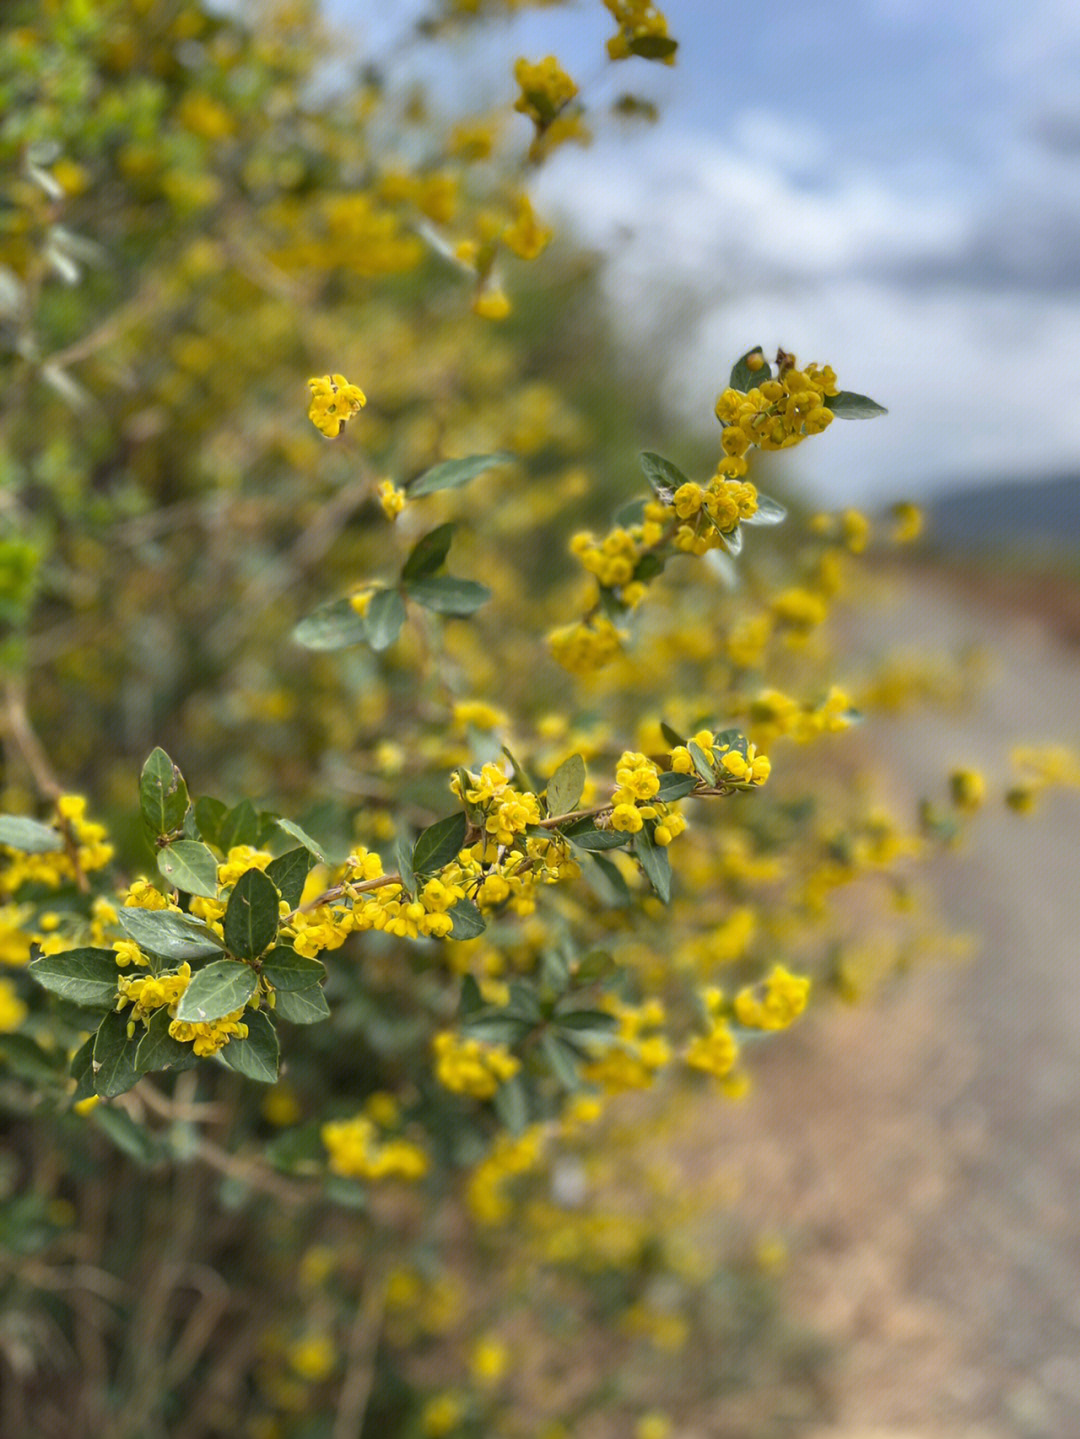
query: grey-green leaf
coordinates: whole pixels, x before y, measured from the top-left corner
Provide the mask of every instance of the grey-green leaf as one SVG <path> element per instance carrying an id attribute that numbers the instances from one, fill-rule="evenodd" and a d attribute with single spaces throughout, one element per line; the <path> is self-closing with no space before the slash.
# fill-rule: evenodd
<path id="1" fill-rule="evenodd" d="M 278 818 L 275 822 L 277 826 L 301 844 L 308 853 L 321 863 L 327 862 L 325 853 L 319 844 L 299 825 L 290 819 Z"/>
<path id="2" fill-rule="evenodd" d="M 729 387 L 743 393 L 771 379 L 771 368 L 764 360 L 764 353 L 761 346 L 756 346 L 740 357 L 731 370 L 729 382 Z M 751 358 L 755 361 L 755 369 L 750 366 Z"/>
<path id="3" fill-rule="evenodd" d="M 551 777 L 547 786 L 547 803 L 549 816 L 560 816 L 571 812 L 579 802 L 585 785 L 586 775 L 586 767 L 582 756 L 575 753 L 562 762 Z"/>
<path id="4" fill-rule="evenodd" d="M 672 462 L 653 452 L 644 451 L 640 454 L 639 459 L 643 472 L 655 491 L 663 489 L 676 490 L 688 482 L 687 476 Z"/>
<path id="5" fill-rule="evenodd" d="M 467 828 L 467 823 L 464 813 L 460 812 L 440 820 L 423 831 L 418 838 L 412 854 L 412 866 L 415 874 L 428 874 L 438 871 L 456 858 L 462 846 Z"/>
<path id="6" fill-rule="evenodd" d="M 173 1020 L 165 1007 L 155 1012 L 138 1042 L 133 1062 L 140 1073 L 157 1072 L 171 1069 L 177 1071 L 196 1067 L 200 1062 L 191 1045 L 182 1043 L 169 1035 L 169 1027 Z"/>
<path id="7" fill-rule="evenodd" d="M 401 595 L 394 589 L 384 589 L 376 592 L 372 597 L 365 617 L 368 641 L 374 650 L 379 651 L 386 649 L 397 640 L 406 619 L 406 607 Z"/>
<path id="8" fill-rule="evenodd" d="M 254 960 L 273 943 L 277 935 L 279 920 L 279 894 L 272 881 L 256 867 L 247 871 L 237 880 L 229 899 L 223 923 L 225 944 L 230 953 L 241 959 Z"/>
<path id="9" fill-rule="evenodd" d="M 716 776 L 714 767 L 710 759 L 696 742 L 692 739 L 687 741 L 686 746 L 698 775 L 707 785 L 712 786 L 716 784 Z"/>
<path id="10" fill-rule="evenodd" d="M 839 391 L 835 396 L 825 396 L 823 402 L 837 417 L 847 419 L 862 419 L 873 418 L 887 413 L 887 409 L 868 397 L 854 392 Z"/>
<path id="11" fill-rule="evenodd" d="M 135 1064 L 135 1055 L 141 1035 L 142 1025 L 136 1022 L 133 1036 L 129 1038 L 126 1030 L 130 1021 L 128 1014 L 112 1012 L 105 1017 L 98 1030 L 94 1043 L 93 1059 L 95 1092 L 102 1098 L 112 1098 L 132 1088 L 141 1076 Z"/>
<path id="12" fill-rule="evenodd" d="M 189 801 L 187 788 L 180 771 L 164 750 L 158 747 L 151 752 L 142 769 L 140 779 L 140 808 L 145 823 L 151 835 L 160 836 L 174 832 L 182 825 Z"/>
<path id="13" fill-rule="evenodd" d="M 434 574 L 445 561 L 452 541 L 455 525 L 451 522 L 440 525 L 423 536 L 412 548 L 401 570 L 402 581 L 413 581 Z"/>
<path id="14" fill-rule="evenodd" d="M 330 1011 L 322 987 L 317 984 L 300 990 L 278 991 L 274 1011 L 276 1016 L 290 1023 L 305 1025 L 319 1022 L 329 1017 Z"/>
<path id="15" fill-rule="evenodd" d="M 86 1008 L 111 1009 L 117 998 L 118 976 L 115 951 L 97 948 L 81 948 L 53 954 L 41 955 L 30 962 L 28 969 L 30 976 L 43 987 L 64 999 Z"/>
<path id="16" fill-rule="evenodd" d="M 656 798 L 664 802 L 672 802 L 688 794 L 695 789 L 699 781 L 697 775 L 689 775 L 674 771 L 667 771 L 660 774 L 659 779 L 659 788 Z"/>
<path id="17" fill-rule="evenodd" d="M 292 631 L 292 637 L 295 642 L 311 650 L 328 651 L 369 642 L 366 618 L 355 610 L 349 598 L 345 597 L 321 606 L 299 622 Z"/>
<path id="18" fill-rule="evenodd" d="M 575 832 L 563 831 L 566 837 L 575 845 L 583 849 L 592 851 L 618 848 L 624 846 L 630 837 L 626 832 L 586 827 Z"/>
<path id="19" fill-rule="evenodd" d="M 233 960 L 223 960 L 210 963 L 193 975 L 177 1006 L 176 1019 L 193 1023 L 210 1023 L 244 1008 L 257 986 L 257 976 L 249 965 Z"/>
<path id="20" fill-rule="evenodd" d="M 510 453 L 502 451 L 488 454 L 476 454 L 465 457 L 443 461 L 422 474 L 406 486 L 410 500 L 442 490 L 462 487 L 476 477 L 497 465 L 512 462 L 516 457 Z"/>
<path id="21" fill-rule="evenodd" d="M 158 852 L 157 861 L 159 872 L 174 886 L 185 893 L 204 897 L 215 898 L 217 894 L 217 860 L 212 851 L 200 841 L 181 839 L 165 847 Z"/>
<path id="22" fill-rule="evenodd" d="M 786 508 L 778 502 L 770 497 L 759 492 L 757 496 L 757 508 L 754 514 L 743 519 L 740 523 L 750 525 L 771 525 L 780 523 L 785 520 L 787 513 Z"/>
<path id="23" fill-rule="evenodd" d="M 313 855 L 305 844 L 301 847 L 291 850 L 271 861 L 267 866 L 265 872 L 279 892 L 283 901 L 292 909 L 299 905 L 306 879 L 312 864 Z M 284 827 L 283 821 L 277 822 Z"/>
<path id="24" fill-rule="evenodd" d="M 406 583 L 406 592 L 410 598 L 422 606 L 438 613 L 456 617 L 468 617 L 490 599 L 491 591 L 483 584 L 449 575 L 429 577 Z"/>
<path id="25" fill-rule="evenodd" d="M 654 845 L 650 827 L 647 823 L 635 836 L 635 853 L 646 875 L 659 898 L 665 904 L 670 901 L 672 876 L 670 861 L 665 847 Z"/>
<path id="26" fill-rule="evenodd" d="M 55 853 L 63 850 L 63 839 L 57 831 L 44 823 L 22 816 L 0 815 L 0 843 L 22 853 Z"/>
<path id="27" fill-rule="evenodd" d="M 469 899 L 460 899 L 446 912 L 452 917 L 453 925 L 450 937 L 454 940 L 463 940 L 472 938 L 484 932 L 486 928 L 486 922 L 477 906 Z"/>
<path id="28" fill-rule="evenodd" d="M 280 1052 L 278 1038 L 274 1025 L 262 1010 L 252 1010 L 247 1013 L 244 1020 L 249 1032 L 246 1039 L 232 1038 L 219 1053 L 219 1057 L 226 1066 L 247 1078 L 260 1083 L 273 1083 L 277 1081 Z"/>
<path id="29" fill-rule="evenodd" d="M 261 973 L 277 990 L 289 992 L 311 988 L 326 977 L 326 967 L 318 960 L 297 954 L 291 947 L 281 945 L 268 952 L 261 965 Z"/>
<path id="30" fill-rule="evenodd" d="M 243 845 L 253 846 L 258 843 L 259 827 L 259 818 L 250 800 L 244 799 L 226 813 L 220 821 L 218 843 L 220 848 L 227 853 L 233 847 Z"/>
<path id="31" fill-rule="evenodd" d="M 220 954 L 224 946 L 222 940 L 200 919 L 172 910 L 151 910 L 134 907 L 122 907 L 117 910 L 118 925 L 146 952 L 169 960 L 195 960 Z"/>

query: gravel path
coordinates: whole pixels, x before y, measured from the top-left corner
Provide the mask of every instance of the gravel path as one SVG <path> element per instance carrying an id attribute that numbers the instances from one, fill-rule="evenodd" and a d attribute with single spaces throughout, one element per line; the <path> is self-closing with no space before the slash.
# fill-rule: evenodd
<path id="1" fill-rule="evenodd" d="M 791 1250 L 789 1277 L 796 1309 L 834 1341 L 840 1355 L 837 1422 L 822 1439 L 1080 1439 L 1080 793 L 1052 794 L 1030 820 L 988 806 L 963 851 L 939 864 L 934 880 L 949 921 L 983 938 L 972 960 L 916 973 L 886 999 L 866 1009 L 825 1013 L 762 1053 L 755 1096 L 721 1115 L 717 1162 L 736 1168 L 754 1224 L 787 1234 Z M 863 732 L 890 788 L 902 790 L 962 762 L 1004 777 L 1009 748 L 1018 741 L 1080 739 L 1080 649 L 1056 639 L 1034 619 L 1015 620 L 938 582 L 921 578 L 897 591 L 887 614 L 891 638 L 936 648 L 974 641 L 993 650 L 985 690 L 966 712 L 876 722 Z M 875 613 L 865 633 L 881 635 L 881 615 Z"/>

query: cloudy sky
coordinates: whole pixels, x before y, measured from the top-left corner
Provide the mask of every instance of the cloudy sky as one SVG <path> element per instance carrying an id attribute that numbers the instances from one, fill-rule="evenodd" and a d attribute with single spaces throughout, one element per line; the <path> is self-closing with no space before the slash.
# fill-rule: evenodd
<path id="1" fill-rule="evenodd" d="M 591 150 L 567 152 L 541 176 L 536 199 L 546 214 L 560 212 L 611 254 L 610 291 L 650 345 L 671 345 L 670 394 L 688 416 L 707 414 L 729 360 L 755 342 L 833 363 L 843 383 L 889 406 L 889 420 L 832 427 L 828 475 L 808 472 L 804 479 L 838 500 L 874 503 L 899 494 L 923 495 L 945 482 L 1035 478 L 1080 467 L 1080 401 L 1072 389 L 1080 358 L 1080 11 L 1074 0 L 1027 0 L 1021 5 L 933 0 L 835 0 L 827 7 L 795 0 L 740 6 L 724 0 L 666 0 L 670 30 L 682 43 L 674 69 L 635 61 L 605 67 L 602 48 L 612 24 L 599 0 L 581 0 L 560 10 L 540 10 L 493 28 L 482 64 L 493 101 L 513 92 L 505 79 L 516 56 L 556 53 L 597 103 L 630 88 L 659 100 L 664 120 L 654 130 L 602 137 Z M 355 21 L 373 49 L 425 0 L 328 0 L 332 10 Z M 674 279 L 692 298 L 673 327 L 670 307 L 654 301 Z"/>

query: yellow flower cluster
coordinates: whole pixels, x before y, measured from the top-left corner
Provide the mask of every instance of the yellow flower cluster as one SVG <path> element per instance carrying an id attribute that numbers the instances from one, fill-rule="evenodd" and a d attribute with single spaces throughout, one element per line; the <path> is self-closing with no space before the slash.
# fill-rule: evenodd
<path id="1" fill-rule="evenodd" d="M 683 1060 L 688 1066 L 710 1074 L 719 1079 L 725 1079 L 734 1068 L 739 1056 L 738 1046 L 730 1028 L 728 1020 L 723 1011 L 723 994 L 718 988 L 710 987 L 702 996 L 708 1020 L 708 1028 L 705 1033 L 697 1035 L 690 1041 L 682 1055 Z"/>
<path id="2" fill-rule="evenodd" d="M 321 1138 L 329 1154 L 329 1166 L 334 1173 L 349 1178 L 376 1180 L 394 1178 L 416 1181 L 424 1177 L 429 1167 L 428 1155 L 417 1144 L 399 1137 L 380 1139 L 375 1123 L 367 1115 L 360 1114 L 350 1119 L 328 1122 L 321 1127 Z"/>
<path id="3" fill-rule="evenodd" d="M 741 788 L 764 785 L 771 772 L 771 763 L 768 757 L 758 753 L 755 744 L 747 744 L 745 753 L 739 748 L 734 748 L 726 742 L 719 743 L 711 730 L 702 730 L 692 737 L 694 744 L 698 746 L 719 772 L 719 783 Z M 672 769 L 678 773 L 691 774 L 696 773 L 693 759 L 687 746 L 679 745 L 671 750 Z"/>
<path id="4" fill-rule="evenodd" d="M 497 764 L 485 763 L 479 776 L 469 775 L 472 782 L 461 795 L 460 781 L 455 775 L 451 788 L 462 798 L 483 812 L 483 829 L 499 845 L 509 845 L 531 825 L 537 824 L 543 816 L 538 798 L 532 792 L 515 790 L 510 781 Z"/>
<path id="5" fill-rule="evenodd" d="M 433 1038 L 433 1046 L 436 1062 L 436 1078 L 446 1089 L 483 1100 L 492 1098 L 502 1083 L 512 1078 L 520 1069 L 520 1061 L 501 1044 L 486 1044 L 472 1037 L 462 1038 L 450 1031 L 442 1031 Z"/>
<path id="6" fill-rule="evenodd" d="M 478 1223 L 492 1225 L 505 1221 L 512 1214 L 512 1207 L 506 1190 L 511 1180 L 535 1167 L 543 1155 L 545 1138 L 543 1128 L 534 1124 L 515 1137 L 505 1131 L 499 1133 L 490 1152 L 473 1170 L 467 1187 L 466 1198 L 471 1213 Z"/>
<path id="7" fill-rule="evenodd" d="M 533 211 L 529 197 L 523 193 L 517 197 L 515 218 L 502 232 L 503 243 L 519 258 L 529 260 L 536 258 L 546 247 L 552 237 L 552 231 L 540 225 Z"/>
<path id="8" fill-rule="evenodd" d="M 169 1026 L 169 1035 L 182 1043 L 191 1043 L 195 1054 L 201 1057 L 208 1057 L 218 1052 L 232 1037 L 247 1038 L 248 1028 L 242 1023 L 243 1009 L 209 1022 L 192 1023 L 175 1019 L 176 1008 L 191 979 L 190 965 L 185 961 L 175 973 L 166 975 L 118 976 L 117 1012 L 122 1012 L 130 1004 L 132 1008 L 128 1029 L 129 1038 L 134 1036 L 136 1021 L 148 1026 L 155 1013 L 165 1007 L 173 1018 Z"/>
<path id="9" fill-rule="evenodd" d="M 795 367 L 794 356 L 784 356 L 779 378 L 768 380 L 744 393 L 733 388 L 725 389 L 716 402 L 715 413 L 723 428 L 721 442 L 725 455 L 741 459 L 753 446 L 768 451 L 791 447 L 812 434 L 821 433 L 833 420 L 832 412 L 824 401 L 838 392 L 835 373 L 829 366 L 808 365 L 803 371 Z"/>
<path id="10" fill-rule="evenodd" d="M 951 771 L 949 778 L 950 793 L 954 805 L 961 810 L 971 812 L 978 809 L 984 801 L 986 788 L 984 777 L 977 771 L 965 767 Z"/>
<path id="11" fill-rule="evenodd" d="M 603 1006 L 618 1019 L 615 1041 L 601 1055 L 582 1068 L 582 1078 L 612 1094 L 649 1088 L 660 1070 L 670 1062 L 671 1054 L 667 1039 L 656 1031 L 663 1025 L 665 1018 L 663 1005 L 657 998 L 649 999 L 639 1006 L 627 1004 L 613 996 L 605 996 Z"/>
<path id="12" fill-rule="evenodd" d="M 621 755 L 616 768 L 616 786 L 612 795 L 611 828 L 618 831 L 633 834 L 641 830 L 646 820 L 657 820 L 653 835 L 656 844 L 666 847 L 686 829 L 686 821 L 683 815 L 665 802 L 652 803 L 659 789 L 659 770 L 656 764 L 641 753 L 626 751 Z"/>
<path id="13" fill-rule="evenodd" d="M 514 104 L 515 110 L 529 117 L 540 130 L 546 129 L 555 118 L 578 93 L 578 86 L 563 69 L 555 56 L 548 56 L 536 63 L 531 63 L 523 57 L 518 59 L 514 67 L 514 76 L 522 92 Z"/>
<path id="14" fill-rule="evenodd" d="M 840 687 L 832 686 L 825 697 L 816 704 L 802 703 L 776 689 L 763 690 L 745 706 L 748 718 L 765 743 L 779 736 L 787 736 L 799 743 L 805 743 L 822 734 L 842 731 L 850 727 L 856 715 L 850 697 Z"/>
<path id="15" fill-rule="evenodd" d="M 623 636 L 606 616 L 594 615 L 589 618 L 566 625 L 549 632 L 547 639 L 552 656 L 563 668 L 576 675 L 584 676 L 607 665 L 621 650 Z"/>
<path id="16" fill-rule="evenodd" d="M 1006 793 L 1006 803 L 1017 812 L 1025 813 L 1033 809 L 1038 796 L 1045 789 L 1053 786 L 1080 787 L 1080 757 L 1065 746 L 1017 746 L 1010 756 L 1013 765 L 1020 773 L 1020 781 Z"/>
<path id="17" fill-rule="evenodd" d="M 634 52 L 631 47 L 633 42 L 645 39 L 668 39 L 667 19 L 658 8 L 648 0 L 604 0 L 605 5 L 619 26 L 618 33 L 606 42 L 609 59 L 617 61 L 629 58 Z M 669 65 L 674 63 L 674 49 L 671 53 L 656 56 Z"/>
<path id="18" fill-rule="evenodd" d="M 337 438 L 343 425 L 366 404 L 366 397 L 359 387 L 348 382 L 342 374 L 336 374 L 310 378 L 308 384 L 312 392 L 312 399 L 309 409 L 309 417 L 316 428 L 328 438 Z"/>
<path id="19" fill-rule="evenodd" d="M 828 615 L 828 608 L 822 594 L 802 587 L 792 587 L 774 596 L 770 607 L 775 620 L 798 634 L 804 634 L 824 622 Z"/>
<path id="20" fill-rule="evenodd" d="M 387 519 L 393 522 L 402 513 L 406 506 L 407 498 L 405 491 L 396 486 L 391 479 L 383 479 L 378 486 L 378 495 L 380 504 Z"/>
<path id="21" fill-rule="evenodd" d="M 776 964 L 765 982 L 763 992 L 760 986 L 746 987 L 735 997 L 734 1008 L 737 1019 L 745 1027 L 766 1030 L 780 1030 L 788 1027 L 805 1009 L 811 985 L 809 978 L 792 974 L 782 965 Z"/>
<path id="22" fill-rule="evenodd" d="M 19 997 L 10 981 L 0 979 L 0 1033 L 12 1033 L 21 1026 L 27 1015 L 27 1007 Z"/>
<path id="23" fill-rule="evenodd" d="M 24 853 L 0 844 L 0 895 L 16 893 L 23 884 L 32 883 L 55 889 L 76 879 L 78 874 L 86 874 L 102 868 L 111 860 L 115 849 L 107 840 L 105 826 L 85 818 L 87 802 L 82 795 L 66 794 L 58 798 L 51 823 L 57 831 L 57 850 L 40 853 Z"/>

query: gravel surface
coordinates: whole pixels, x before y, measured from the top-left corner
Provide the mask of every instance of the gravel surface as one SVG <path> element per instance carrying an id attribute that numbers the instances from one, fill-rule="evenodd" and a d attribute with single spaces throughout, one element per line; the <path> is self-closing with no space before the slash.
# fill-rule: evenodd
<path id="1" fill-rule="evenodd" d="M 962 850 L 935 865 L 934 883 L 947 920 L 981 938 L 973 958 L 912 974 L 882 1000 L 863 1009 L 827 1011 L 761 1052 L 755 1095 L 718 1115 L 715 1161 L 731 1169 L 742 1186 L 744 1215 L 788 1238 L 790 1292 L 797 1311 L 832 1340 L 839 1356 L 836 1424 L 812 1439 L 1080 1439 L 1080 792 L 1053 793 L 1030 819 L 989 804 Z M 939 649 L 975 642 L 989 652 L 985 688 L 965 711 L 872 721 L 861 733 L 890 790 L 911 794 L 955 764 L 972 764 L 1005 781 L 1009 748 L 1016 742 L 1080 740 L 1080 651 L 1031 616 L 1016 620 L 971 593 L 924 577 L 894 589 L 887 612 L 888 639 Z M 879 612 L 864 625 L 866 635 L 883 632 Z M 854 650 L 864 643 L 857 623 L 850 634 Z"/>

